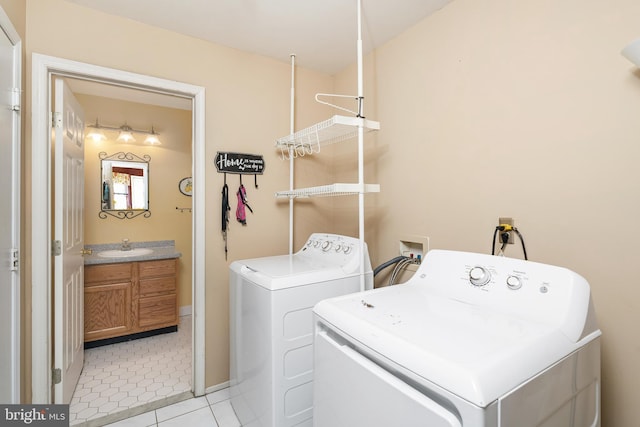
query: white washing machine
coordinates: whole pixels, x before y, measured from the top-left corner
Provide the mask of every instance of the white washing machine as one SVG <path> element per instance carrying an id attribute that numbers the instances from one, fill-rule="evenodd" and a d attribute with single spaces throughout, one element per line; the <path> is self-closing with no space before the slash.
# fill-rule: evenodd
<path id="1" fill-rule="evenodd" d="M 413 277 L 405 284 L 324 300 L 315 306 L 314 427 L 463 426 L 484 427 L 579 427 L 600 425 L 600 337 L 587 281 L 567 269 L 526 261 L 479 254 L 434 250 L 429 252 Z"/>
<path id="2" fill-rule="evenodd" d="M 235 261 L 230 266 L 230 383 L 231 403 L 241 424 L 246 427 L 312 426 L 313 332 L 313 306 L 322 299 L 361 291 L 361 264 L 363 268 L 365 289 L 373 289 L 373 275 L 366 245 L 362 254 L 359 240 L 351 237 L 329 234 L 312 234 L 302 249 L 295 254 Z"/>

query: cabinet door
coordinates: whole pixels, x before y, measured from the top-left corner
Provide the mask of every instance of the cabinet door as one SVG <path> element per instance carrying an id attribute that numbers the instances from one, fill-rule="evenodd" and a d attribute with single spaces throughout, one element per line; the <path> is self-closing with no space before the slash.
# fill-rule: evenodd
<path id="1" fill-rule="evenodd" d="M 124 335 L 132 332 L 133 325 L 131 307 L 132 289 L 133 285 L 131 281 L 113 283 L 86 285 L 84 294 L 85 304 L 85 341 L 90 341 Z"/>

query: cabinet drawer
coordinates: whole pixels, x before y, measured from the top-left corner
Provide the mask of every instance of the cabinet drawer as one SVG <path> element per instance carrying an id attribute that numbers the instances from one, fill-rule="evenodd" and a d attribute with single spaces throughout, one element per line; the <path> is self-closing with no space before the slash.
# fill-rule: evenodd
<path id="1" fill-rule="evenodd" d="M 176 280 L 174 276 L 170 277 L 161 277 L 146 279 L 141 279 L 140 282 L 139 292 L 141 297 L 150 296 L 154 294 L 176 293 Z"/>
<path id="2" fill-rule="evenodd" d="M 175 275 L 176 273 L 176 259 L 167 259 L 165 260 L 149 261 L 139 262 L 139 277 L 142 278 Z"/>
<path id="3" fill-rule="evenodd" d="M 92 265 L 85 267 L 84 274 L 85 284 L 103 282 L 126 281 L 130 281 L 132 276 L 133 263 L 118 263 L 114 264 Z"/>
<path id="4" fill-rule="evenodd" d="M 177 324 L 177 299 L 175 294 L 170 295 L 156 296 L 152 297 L 140 298 L 139 303 L 139 317 L 138 322 L 140 327 L 144 328 L 149 326 L 156 325 L 159 327 L 173 325 Z"/>

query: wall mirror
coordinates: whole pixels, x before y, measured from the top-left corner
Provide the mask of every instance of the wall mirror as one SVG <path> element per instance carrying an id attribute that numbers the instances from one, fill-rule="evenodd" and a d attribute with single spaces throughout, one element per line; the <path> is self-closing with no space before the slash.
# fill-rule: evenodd
<path id="1" fill-rule="evenodd" d="M 101 162 L 101 208 L 98 217 L 105 219 L 110 216 L 122 219 L 140 216 L 148 217 L 152 214 L 149 209 L 149 168 L 150 156 L 146 155 L 141 157 L 129 152 L 120 152 L 110 155 L 102 151 L 99 155 Z"/>

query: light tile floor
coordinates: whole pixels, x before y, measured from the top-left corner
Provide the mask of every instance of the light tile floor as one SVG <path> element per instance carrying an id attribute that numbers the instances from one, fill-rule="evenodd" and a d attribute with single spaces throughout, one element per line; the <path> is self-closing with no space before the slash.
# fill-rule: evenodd
<path id="1" fill-rule="evenodd" d="M 108 425 L 108 427 L 147 427 L 151 426 L 166 427 L 241 427 L 229 401 L 229 388 L 205 395 L 207 396 L 190 399 L 151 411 Z"/>
<path id="2" fill-rule="evenodd" d="M 135 415 L 180 401 L 192 397 L 191 388 L 191 316 L 180 317 L 179 331 L 146 338 L 85 350 L 84 368 L 73 396 L 70 407 L 70 425 L 87 427 L 98 426 L 128 416 Z"/>

